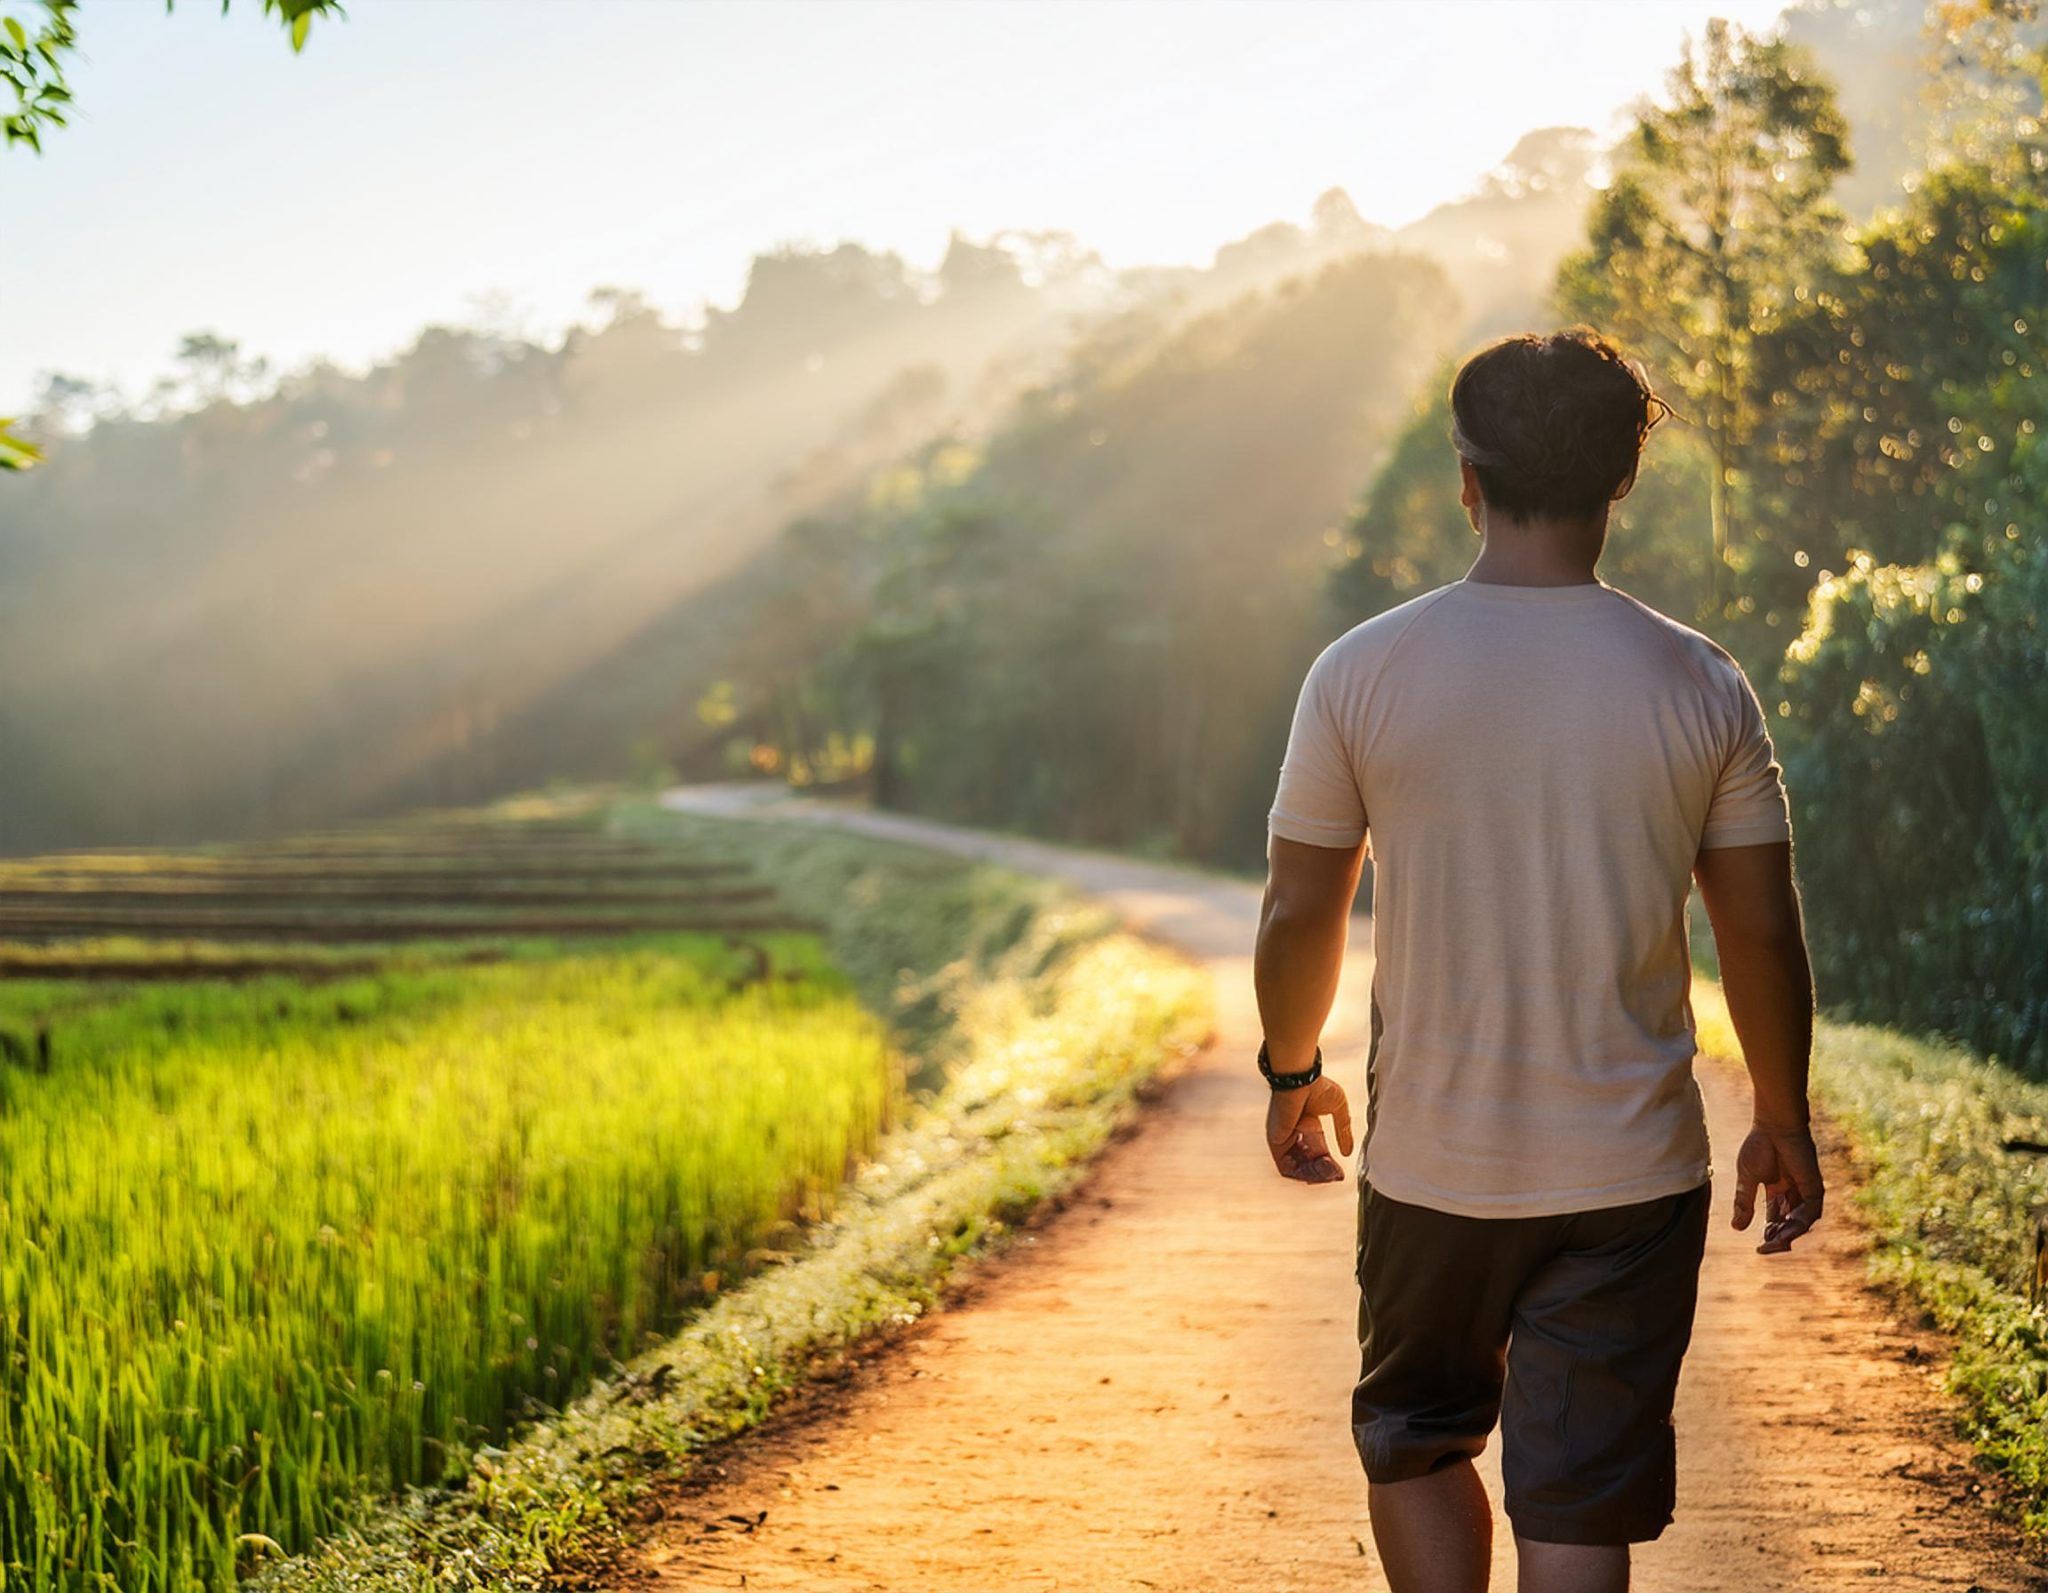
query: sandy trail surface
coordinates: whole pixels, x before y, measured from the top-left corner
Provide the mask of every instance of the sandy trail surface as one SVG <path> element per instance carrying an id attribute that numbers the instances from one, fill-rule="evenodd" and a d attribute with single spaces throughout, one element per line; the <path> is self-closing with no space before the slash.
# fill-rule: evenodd
<path id="1" fill-rule="evenodd" d="M 700 1478 L 672 1493 L 615 1586 L 779 1590 L 1383 1590 L 1347 1415 L 1356 1366 L 1355 1157 L 1343 1185 L 1303 1186 L 1278 1178 L 1260 1140 L 1265 1087 L 1251 1067 L 1259 1033 L 1249 971 L 1260 889 L 1233 879 L 741 788 L 697 787 L 669 794 L 676 808 L 825 823 L 964 853 L 1068 880 L 1111 904 L 1132 927 L 1202 962 L 1214 975 L 1219 1031 L 1061 1204 L 972 1274 L 943 1309 L 714 1456 Z M 1765 1258 L 1730 1228 L 1720 1179 L 1697 1324 L 1678 1399 L 1680 1494 L 1676 1525 L 1637 1554 L 1636 1588 L 1661 1593 L 1793 1589 L 2048 1590 L 2048 1575 L 1981 1506 L 1983 1486 L 1941 1395 L 1939 1341 L 1903 1326 L 1863 1285 L 1863 1240 L 1849 1213 L 1847 1173 L 1836 1156 L 1830 1219 L 1791 1255 Z M 1370 961 L 1366 920 L 1360 918 L 1324 1049 L 1361 1114 Z M 1726 1164 L 1746 1122 L 1747 1090 L 1737 1071 L 1707 1063 L 1702 1072 L 1717 1162 Z M 1511 1538 L 1497 1528 L 1495 1587 L 1513 1587 Z M 1498 1500 L 1497 1442 L 1481 1465 Z"/>

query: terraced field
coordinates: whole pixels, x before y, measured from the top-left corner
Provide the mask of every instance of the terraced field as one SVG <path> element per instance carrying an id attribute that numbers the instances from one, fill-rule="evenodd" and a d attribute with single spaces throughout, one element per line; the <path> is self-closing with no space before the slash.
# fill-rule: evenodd
<path id="1" fill-rule="evenodd" d="M 478 1454 L 659 1338 L 822 1203 L 887 1124 L 903 1089 L 885 1037 L 799 917 L 741 866 L 654 842 L 608 839 L 597 811 L 544 807 L 425 819 L 254 847 L 0 860 L 0 1562 L 10 1586 L 225 1589 L 275 1548 L 303 1549 L 362 1494 L 470 1471 Z"/>

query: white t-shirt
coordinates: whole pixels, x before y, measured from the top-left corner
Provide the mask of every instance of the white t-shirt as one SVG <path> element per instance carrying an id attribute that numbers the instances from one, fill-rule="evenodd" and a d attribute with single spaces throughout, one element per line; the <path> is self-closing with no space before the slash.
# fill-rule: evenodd
<path id="1" fill-rule="evenodd" d="M 1303 681 L 1268 823 L 1270 836 L 1339 849 L 1366 841 L 1374 865 L 1375 1045 L 1369 1065 L 1364 1174 L 1388 1198 L 1470 1216 L 1534 1216 L 1632 1203 L 1694 1188 L 1710 1174 L 1704 1114 L 1695 1079 L 1686 901 L 1699 850 L 1789 840 L 1786 793 L 1756 696 L 1736 662 L 1715 643 L 1600 581 L 1553 588 L 1457 581 L 1358 625 L 1325 647 Z"/>

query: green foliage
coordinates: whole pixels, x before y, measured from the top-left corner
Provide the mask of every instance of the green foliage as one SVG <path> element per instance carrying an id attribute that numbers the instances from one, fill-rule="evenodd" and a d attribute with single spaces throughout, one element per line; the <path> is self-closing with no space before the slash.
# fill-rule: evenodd
<path id="1" fill-rule="evenodd" d="M 66 109 L 72 98 L 63 76 L 63 58 L 76 48 L 75 14 L 78 0 L 40 0 L 42 15 L 32 31 L 14 16 L 0 17 L 0 78 L 14 91 L 15 109 L 0 118 L 0 143 L 10 146 L 20 143 L 40 152 L 43 128 L 67 126 Z"/>
<path id="2" fill-rule="evenodd" d="M 2048 556 L 2035 529 L 2048 513 L 2048 458 L 2036 418 L 2047 413 L 2048 202 L 2036 187 L 2005 188 L 1991 169 L 1951 167 L 1932 174 L 1903 212 L 1864 239 L 1865 270 L 1833 279 L 1772 351 L 1799 401 L 1780 426 L 1775 491 L 1760 499 L 1776 545 L 1819 567 L 1801 631 L 1786 653 L 1781 712 L 1824 995 L 1870 1016 L 1953 1035 L 2015 1066 L 2048 1073 L 2048 802 Z M 1782 607 L 1795 564 L 1781 556 L 1772 570 L 1758 563 L 1760 607 Z"/>
<path id="3" fill-rule="evenodd" d="M 338 0 L 261 0 L 263 12 L 278 18 L 285 25 L 294 53 L 302 51 L 310 33 L 311 23 L 316 16 L 341 16 L 343 12 Z M 231 0 L 222 0 L 224 13 Z"/>
<path id="4" fill-rule="evenodd" d="M 2041 114 L 2048 99 L 2048 24 L 2038 0 L 1946 0 L 1926 13 L 1926 32 L 1932 47 L 1926 59 L 1940 74 L 1941 93 L 1922 97 L 1932 104 L 1926 166 L 1990 167 L 2008 181 L 2022 182 L 2043 172 L 2048 136 Z"/>
<path id="5" fill-rule="evenodd" d="M 1729 495 L 1767 401 L 1754 372 L 1753 344 L 1777 323 L 1806 272 L 1836 251 L 1843 218 L 1827 196 L 1837 176 L 1849 167 L 1846 129 L 1828 84 L 1806 52 L 1780 39 L 1762 40 L 1721 19 L 1710 19 L 1699 55 L 1689 39 L 1681 63 L 1668 77 L 1668 104 L 1645 102 L 1609 186 L 1592 208 L 1587 248 L 1561 265 L 1556 295 L 1565 314 L 1592 322 L 1645 360 L 1659 377 L 1654 385 L 1682 393 L 1681 410 L 1698 420 L 1712 462 L 1709 503 L 1716 554 L 1725 562 L 1736 541 Z"/>
<path id="6" fill-rule="evenodd" d="M 1940 553 L 1953 523 L 1975 540 L 1998 539 L 2020 518 L 2015 450 L 2029 439 L 2040 411 L 2044 349 L 2040 312 L 2048 296 L 2039 262 L 2048 248 L 2048 218 L 2039 189 L 1980 166 L 1948 166 L 1926 174 L 1905 206 L 1861 233 L 1854 263 L 1799 285 L 1791 311 L 1759 346 L 1757 363 L 1772 394 L 1772 415 L 1759 439 L 1744 590 L 1754 614 L 1796 613 L 1818 569 L 1838 569 L 1859 549 L 1882 563 L 1918 564 Z"/>
<path id="7" fill-rule="evenodd" d="M 42 451 L 37 445 L 13 432 L 14 418 L 0 416 L 0 471 L 18 471 L 30 468 L 42 459 Z"/>
<path id="8" fill-rule="evenodd" d="M 45 448 L 48 463 L 0 491 L 0 589 L 26 595 L 0 625 L 0 850 L 273 833 L 330 818 L 468 801 L 557 778 L 616 778 L 695 753 L 705 732 L 696 712 L 720 649 L 753 680 L 774 680 L 793 637 L 760 625 L 714 581 L 771 546 L 777 527 L 838 496 L 929 434 L 969 390 L 1013 390 L 991 359 L 1034 360 L 1064 329 L 1070 281 L 1026 287 L 1002 250 L 947 283 L 889 255 L 842 247 L 778 251 L 761 290 L 695 334 L 613 294 L 600 307 L 606 321 L 543 342 L 489 326 L 428 328 L 412 346 L 358 375 L 319 365 L 270 380 L 226 334 L 194 332 L 160 390 L 140 402 L 59 376 L 21 432 Z"/>
<path id="9" fill-rule="evenodd" d="M 36 0 L 42 11 L 33 32 L 16 16 L 0 16 L 0 80 L 14 91 L 15 109 L 0 116 L 0 146 L 21 144 L 40 154 L 44 129 L 65 127 L 73 98 L 65 77 L 65 58 L 77 49 L 76 19 L 78 0 Z M 262 10 L 283 22 L 295 53 L 303 48 L 315 16 L 344 14 L 338 0 L 262 0 Z M 0 473 L 26 471 L 42 461 L 43 451 L 37 444 L 12 431 L 14 420 L 0 417 Z M 222 0 L 223 13 L 229 8 L 229 0 Z"/>
<path id="10" fill-rule="evenodd" d="M 1817 1040 L 1814 1080 L 1822 1098 L 1850 1135 L 1862 1183 L 1860 1199 L 1877 1232 L 1873 1274 L 1914 1302 L 1956 1341 L 1947 1382 L 1962 1401 L 1964 1431 L 2014 1488 L 2029 1529 L 2048 1533 L 2048 1321 L 2032 1297 L 2036 1235 L 2048 1215 L 2048 1158 L 2010 1145 L 2048 1143 L 2048 1090 L 1962 1052 L 1871 1028 L 1823 1025 Z"/>
<path id="11" fill-rule="evenodd" d="M 0 141 L 8 146 L 22 144 L 40 153 L 44 129 L 67 127 L 67 110 L 73 99 L 65 78 L 66 57 L 76 51 L 78 0 L 37 0 L 43 15 L 32 33 L 17 17 L 0 17 L 0 77 L 15 91 L 16 109 L 0 118 Z M 303 49 L 315 17 L 344 15 L 339 0 L 261 0 L 262 11 L 283 23 L 294 53 Z M 229 9 L 230 0 L 222 0 L 223 14 Z M 175 0 L 166 0 L 167 11 Z"/>
<path id="12" fill-rule="evenodd" d="M 970 1034 L 960 1017 L 960 1003 L 999 969 L 1014 969 L 1015 950 L 1029 935 L 1038 937 L 1031 967 L 1038 973 L 1052 973 L 1061 959 L 1106 934 L 1112 922 L 1099 911 L 1078 911 L 1067 886 L 965 862 L 910 845 L 820 833 L 814 827 L 700 820 L 627 801 L 616 808 L 612 826 L 621 836 L 688 839 L 691 856 L 741 858 L 783 898 L 803 905 L 822 922 L 834 965 L 846 974 L 868 1008 L 885 1016 L 899 1045 L 920 1060 L 913 1088 L 946 1076 Z"/>
<path id="13" fill-rule="evenodd" d="M 1906 178 L 1901 202 L 1844 239 L 1827 191 L 1847 156 L 1829 87 L 1797 52 L 1712 27 L 1703 65 L 1688 59 L 1671 81 L 1673 105 L 1643 109 L 1628 159 L 1593 212 L 1589 248 L 1560 270 L 1559 301 L 1648 352 L 1678 382 L 1702 420 L 1719 589 L 1698 618 L 1743 659 L 1773 715 L 1790 786 L 1822 998 L 1862 1015 L 1950 1034 L 2017 1067 L 2048 1070 L 2048 870 L 2042 555 L 2030 530 L 2048 516 L 2048 473 L 2036 429 L 2047 408 L 2048 208 L 2039 179 L 2048 161 L 2038 114 L 2045 53 L 2010 5 L 1950 8 L 1935 42 L 1944 67 L 1974 61 L 1973 75 L 1942 80 L 1958 106 L 1946 144 L 1966 152 Z"/>
<path id="14" fill-rule="evenodd" d="M 2029 1531 L 2048 1535 L 2048 1273 L 2040 1272 L 2048 1221 L 2048 1087 L 1958 1048 L 1872 1027 L 1823 1021 L 1816 1025 L 1811 1079 L 1816 1100 L 1847 1136 L 1857 1175 L 1856 1199 L 1872 1232 L 1871 1274 L 1955 1341 L 1947 1385 L 1959 1399 L 1958 1426 L 2004 1475 Z M 1696 977 L 1692 994 L 1702 1053 L 1734 1062 L 1741 1050 L 1718 986 Z"/>
<path id="15" fill-rule="evenodd" d="M 655 1468 L 746 1422 L 854 1336 L 916 1315 L 957 1257 L 984 1247 L 1099 1143 L 1150 1069 L 1203 1025 L 1202 978 L 1049 884 L 887 843 L 703 821 L 568 795 L 242 847 L 173 854 L 110 851 L 0 863 L 0 889 L 19 910 L 84 911 L 109 894 L 175 903 L 228 890 L 345 915 L 393 896 L 465 902 L 480 940 L 389 949 L 367 968 L 314 947 L 285 947 L 305 977 L 254 976 L 245 947 L 114 942 L 53 947 L 82 968 L 108 959 L 145 971 L 177 956 L 180 982 L 155 986 L 49 977 L 31 961 L 0 993 L 0 1577 L 39 1588 L 219 1588 L 338 1529 L 351 1543 L 326 1560 L 414 1586 L 513 1576 L 578 1541 Z M 578 891 L 622 868 L 648 875 L 647 901 L 732 882 L 753 862 L 789 895 L 816 900 L 854 989 L 809 936 L 621 934 L 581 945 L 500 936 L 486 886 L 528 897 L 547 877 Z M 694 1311 L 699 1325 L 645 1369 L 602 1386 L 578 1419 L 507 1456 L 514 1433 L 644 1352 Z M 810 1222 L 810 1261 L 735 1297 L 732 1288 L 788 1255 Z M 894 1126 L 889 1162 L 862 1162 Z"/>
<path id="16" fill-rule="evenodd" d="M 2048 609 L 2048 561 L 2039 542 L 2013 541 L 1989 568 L 1970 568 L 1955 547 L 1923 566 L 1876 565 L 1866 553 L 1815 590 L 1809 626 L 1792 648 L 1785 688 L 1794 728 L 1785 762 L 1801 813 L 1801 857 L 1821 985 L 1829 1000 L 1959 1038 L 2017 1068 L 2048 1076 L 2048 850 L 2048 648 L 2041 617 Z"/>

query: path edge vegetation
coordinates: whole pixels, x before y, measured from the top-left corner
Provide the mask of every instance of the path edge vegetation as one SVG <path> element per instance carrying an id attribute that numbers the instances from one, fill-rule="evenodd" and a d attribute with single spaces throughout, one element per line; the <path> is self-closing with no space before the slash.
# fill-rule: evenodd
<path id="1" fill-rule="evenodd" d="M 1855 1182 L 1845 1202 L 1868 1239 L 1868 1281 L 1901 1317 L 1942 1335 L 1948 1355 L 1940 1374 L 1957 1434 L 1976 1450 L 1990 1508 L 2017 1521 L 2035 1555 L 2048 1559 L 2048 1294 L 2033 1279 L 2045 1259 L 2034 1247 L 2048 1233 L 2048 1156 L 2026 1147 L 2048 1144 L 2048 1086 L 1939 1038 L 1916 1037 L 1880 1026 L 1823 1019 L 1816 1024 L 1811 1083 L 1817 1106 L 1841 1133 Z M 1717 982 L 1695 980 L 1694 999 L 1701 1053 L 1738 1069 L 1741 1055 Z"/>
<path id="2" fill-rule="evenodd" d="M 1205 974 L 1191 963 L 1122 930 L 1113 915 L 1063 884 L 905 844 L 793 825 L 665 813 L 634 799 L 613 809 L 617 831 L 687 839 L 694 851 L 740 850 L 782 893 L 824 919 L 829 950 L 904 1050 L 913 1104 L 824 1218 L 796 1235 L 677 1334 L 502 1450 L 477 1449 L 460 1484 L 364 1503 L 351 1525 L 302 1557 L 274 1562 L 246 1584 L 262 1593 L 394 1593 L 430 1589 L 536 1589 L 557 1585 L 564 1568 L 601 1562 L 628 1539 L 638 1501 L 688 1473 L 707 1448 L 760 1422 L 797 1388 L 932 1309 L 955 1280 L 960 1263 L 998 1250 L 1022 1217 L 1069 1187 L 1136 1108 L 1153 1079 L 1208 1040 L 1213 1022 Z"/>

